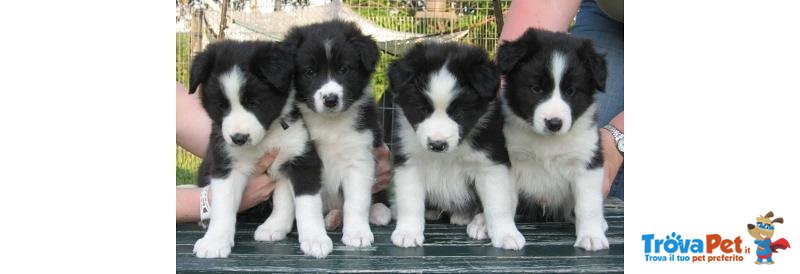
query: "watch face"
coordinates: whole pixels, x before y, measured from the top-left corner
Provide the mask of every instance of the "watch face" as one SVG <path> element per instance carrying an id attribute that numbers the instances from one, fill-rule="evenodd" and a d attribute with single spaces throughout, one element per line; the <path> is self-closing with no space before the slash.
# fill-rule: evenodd
<path id="1" fill-rule="evenodd" d="M 618 150 L 622 152 L 624 152 L 624 139 L 620 139 L 618 143 L 617 144 Z"/>

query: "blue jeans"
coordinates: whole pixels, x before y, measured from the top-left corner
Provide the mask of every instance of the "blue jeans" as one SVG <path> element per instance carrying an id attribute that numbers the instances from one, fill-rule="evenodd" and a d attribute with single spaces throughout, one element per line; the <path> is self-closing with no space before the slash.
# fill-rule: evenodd
<path id="1" fill-rule="evenodd" d="M 606 55 L 608 75 L 604 92 L 599 93 L 596 98 L 598 103 L 598 125 L 602 126 L 608 123 L 611 119 L 624 110 L 623 78 L 624 74 L 623 66 L 624 62 L 624 28 L 623 23 L 611 19 L 600 9 L 594 0 L 586 0 L 581 3 L 575 24 L 569 32 L 574 36 L 592 40 L 595 47 L 599 52 Z M 608 195 L 624 199 L 624 167 L 621 167 Z"/>

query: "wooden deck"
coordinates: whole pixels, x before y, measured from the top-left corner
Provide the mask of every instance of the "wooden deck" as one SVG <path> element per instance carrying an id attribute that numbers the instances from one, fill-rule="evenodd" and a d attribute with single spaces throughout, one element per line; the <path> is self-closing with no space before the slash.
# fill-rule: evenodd
<path id="1" fill-rule="evenodd" d="M 426 225 L 424 246 L 415 248 L 400 248 L 393 245 L 389 239 L 395 223 L 385 227 L 373 227 L 375 242 L 370 248 L 350 248 L 341 244 L 341 229 L 328 233 L 334 242 L 333 252 L 326 259 L 316 259 L 302 254 L 298 244 L 295 230 L 285 240 L 272 243 L 254 241 L 253 234 L 258 222 L 241 222 L 237 225 L 236 244 L 230 257 L 225 259 L 201 259 L 193 256 L 192 250 L 194 242 L 203 236 L 204 230 L 193 224 L 179 224 L 176 228 L 176 272 L 263 272 L 267 273 L 284 272 L 439 272 L 443 273 L 462 272 L 482 273 L 491 272 L 561 272 L 566 273 L 623 272 L 623 207 L 620 203 L 606 204 L 606 216 L 609 226 L 607 234 L 611 245 L 609 250 L 597 252 L 586 252 L 572 246 L 575 239 L 573 224 L 559 222 L 537 223 L 518 223 L 518 227 L 525 236 L 527 243 L 524 249 L 519 251 L 510 251 L 493 248 L 488 242 L 469 239 L 463 226 L 435 223 Z"/>

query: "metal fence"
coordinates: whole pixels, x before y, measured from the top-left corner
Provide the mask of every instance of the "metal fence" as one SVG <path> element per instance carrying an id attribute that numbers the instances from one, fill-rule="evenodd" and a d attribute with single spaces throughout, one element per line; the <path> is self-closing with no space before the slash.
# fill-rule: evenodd
<path id="1" fill-rule="evenodd" d="M 495 0 L 420 0 L 416 1 L 402 0 L 344 0 L 340 2 L 327 0 L 238 0 L 230 2 L 227 11 L 225 37 L 244 40 L 251 39 L 269 39 L 279 35 L 258 29 L 258 16 L 275 11 L 299 11 L 323 4 L 341 4 L 353 11 L 359 16 L 380 27 L 393 31 L 418 35 L 424 37 L 466 32 L 464 36 L 458 36 L 458 41 L 480 47 L 493 56 L 498 42 L 498 29 L 495 18 Z M 208 43 L 218 39 L 222 0 L 182 0 L 176 2 L 176 81 L 188 86 L 188 74 L 191 58 Z M 397 43 L 379 42 L 382 52 L 372 83 L 377 98 L 382 98 L 389 83 L 385 75 L 388 65 L 402 54 Z M 195 172 L 200 162 L 198 158 L 177 146 L 176 155 L 178 184 L 194 183 Z M 388 138 L 393 121 L 390 100 L 381 100 L 379 108 Z M 503 12 L 507 11 L 511 0 L 501 0 L 500 7 Z M 386 138 L 387 143 L 391 146 L 392 140 Z"/>

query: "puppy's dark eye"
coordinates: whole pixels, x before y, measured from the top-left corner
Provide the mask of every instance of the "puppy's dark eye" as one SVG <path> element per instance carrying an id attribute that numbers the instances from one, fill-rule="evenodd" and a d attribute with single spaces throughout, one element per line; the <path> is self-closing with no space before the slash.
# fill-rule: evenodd
<path id="1" fill-rule="evenodd" d="M 316 73 L 316 72 L 313 68 L 309 67 L 304 70 L 304 75 L 307 77 L 311 77 L 315 75 Z"/>
<path id="2" fill-rule="evenodd" d="M 422 113 L 427 113 L 429 110 L 428 106 L 424 103 L 421 103 L 417 104 L 417 110 Z"/>
<path id="3" fill-rule="evenodd" d="M 251 107 L 251 108 L 256 106 L 259 104 L 259 100 L 256 98 L 248 97 L 244 97 L 242 102 L 245 107 Z"/>
<path id="4" fill-rule="evenodd" d="M 533 85 L 529 87 L 530 91 L 535 94 L 539 94 L 543 92 L 542 88 L 540 86 L 536 85 Z"/>
<path id="5" fill-rule="evenodd" d="M 225 109 L 225 103 L 222 101 L 218 101 L 215 105 L 216 109 L 219 111 L 224 111 Z"/>
<path id="6" fill-rule="evenodd" d="M 463 110 L 459 109 L 454 109 L 449 112 L 449 114 L 452 118 L 457 120 L 462 118 L 464 113 Z"/>
<path id="7" fill-rule="evenodd" d="M 347 65 L 343 65 L 337 68 L 338 73 L 342 74 L 346 74 L 349 70 L 349 67 Z"/>
<path id="8" fill-rule="evenodd" d="M 565 94 L 566 95 L 570 97 L 574 96 L 577 92 L 577 88 L 573 87 L 572 87 L 568 89 L 564 92 Z"/>

